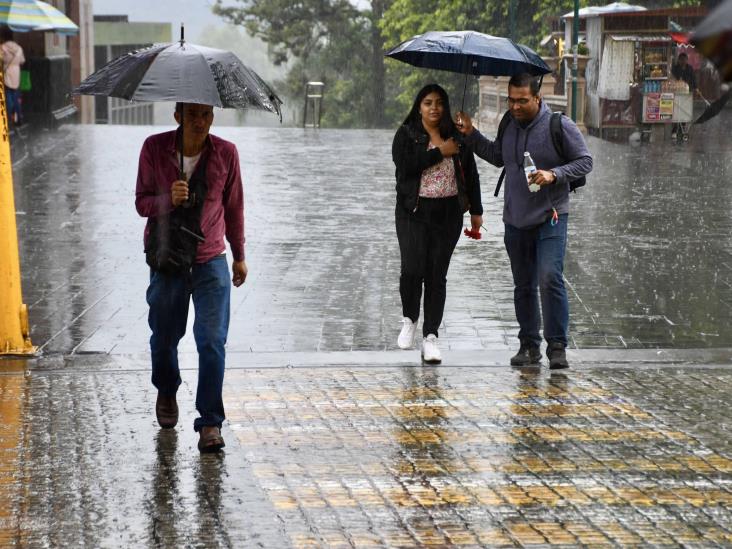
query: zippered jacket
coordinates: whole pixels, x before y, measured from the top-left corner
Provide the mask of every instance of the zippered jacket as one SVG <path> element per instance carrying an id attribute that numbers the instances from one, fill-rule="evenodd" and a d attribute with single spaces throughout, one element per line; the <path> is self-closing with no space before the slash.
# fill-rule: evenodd
<path id="1" fill-rule="evenodd" d="M 397 212 L 414 212 L 418 207 L 418 201 L 422 172 L 426 169 L 442 161 L 443 157 L 438 147 L 428 151 L 429 135 L 423 130 L 402 124 L 396 132 L 392 146 L 392 156 L 396 169 Z M 469 211 L 471 215 L 482 215 L 483 211 L 481 197 L 479 177 L 473 153 L 463 142 L 464 138 L 456 131 L 452 136 L 460 145 L 460 152 L 453 157 L 459 200 L 463 211 Z"/>
<path id="2" fill-rule="evenodd" d="M 563 115 L 561 119 L 565 158 L 560 157 L 552 141 L 550 123 L 552 112 L 543 101 L 535 118 L 524 127 L 511 118 L 500 141 L 491 141 L 476 130 L 464 139 L 468 148 L 481 158 L 498 167 L 505 166 L 503 222 L 520 229 L 535 227 L 547 221 L 552 215 L 553 208 L 559 215 L 569 213 L 569 182 L 591 172 L 593 167 L 593 160 L 581 132 L 570 118 Z M 529 191 L 523 161 L 525 150 L 530 153 L 538 170 L 554 170 L 557 177 L 556 183 L 543 186 L 540 191 L 533 193 Z"/>

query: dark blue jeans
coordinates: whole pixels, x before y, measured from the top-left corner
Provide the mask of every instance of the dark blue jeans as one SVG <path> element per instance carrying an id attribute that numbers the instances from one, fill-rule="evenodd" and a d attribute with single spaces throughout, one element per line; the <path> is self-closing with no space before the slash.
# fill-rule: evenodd
<path id="1" fill-rule="evenodd" d="M 538 288 L 541 299 L 541 312 L 544 322 L 544 338 L 548 343 L 559 342 L 566 346 L 569 320 L 569 310 L 567 293 L 563 277 L 564 260 L 567 242 L 567 229 L 568 215 L 563 213 L 555 227 L 548 221 L 537 227 L 529 229 L 519 229 L 506 223 L 504 241 L 510 260 L 514 283 L 514 303 L 516 315 L 520 328 L 518 337 L 522 343 L 539 346 L 541 339 L 539 334 L 541 318 L 539 308 Z"/>
<path id="2" fill-rule="evenodd" d="M 222 395 L 225 359 L 225 351 L 230 313 L 230 294 L 231 284 L 225 255 L 220 255 L 205 263 L 194 265 L 190 273 L 178 275 L 165 275 L 151 270 L 147 299 L 150 308 L 148 320 L 152 333 L 150 340 L 152 367 L 152 383 L 163 394 L 174 396 L 181 382 L 178 360 L 177 347 L 186 330 L 189 304 L 192 296 L 195 312 L 195 317 L 193 330 L 199 356 L 199 367 L 196 400 L 196 408 L 200 415 L 194 422 L 194 429 L 198 431 L 204 426 L 220 426 L 225 418 Z"/>

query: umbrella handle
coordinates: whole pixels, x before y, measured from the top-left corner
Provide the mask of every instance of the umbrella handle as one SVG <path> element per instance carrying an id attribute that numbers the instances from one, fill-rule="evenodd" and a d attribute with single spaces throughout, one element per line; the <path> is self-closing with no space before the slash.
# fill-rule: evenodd
<path id="1" fill-rule="evenodd" d="M 179 176 L 181 180 L 186 180 L 184 166 L 184 112 L 185 108 L 181 108 L 179 113 L 180 119 L 180 141 L 179 164 Z M 183 30 L 181 27 L 181 35 L 183 34 Z"/>

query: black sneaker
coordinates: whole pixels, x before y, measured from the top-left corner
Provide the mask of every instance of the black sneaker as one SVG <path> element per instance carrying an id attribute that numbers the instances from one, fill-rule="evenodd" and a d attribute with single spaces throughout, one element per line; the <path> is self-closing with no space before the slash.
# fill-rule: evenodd
<path id="1" fill-rule="evenodd" d="M 565 346 L 559 342 L 551 342 L 547 348 L 547 356 L 549 360 L 549 366 L 551 370 L 564 369 L 568 368 L 569 366 L 566 356 Z"/>
<path id="2" fill-rule="evenodd" d="M 539 364 L 541 360 L 541 353 L 539 347 L 528 344 L 521 344 L 519 351 L 510 360 L 510 364 L 513 366 L 525 366 L 533 364 Z"/>

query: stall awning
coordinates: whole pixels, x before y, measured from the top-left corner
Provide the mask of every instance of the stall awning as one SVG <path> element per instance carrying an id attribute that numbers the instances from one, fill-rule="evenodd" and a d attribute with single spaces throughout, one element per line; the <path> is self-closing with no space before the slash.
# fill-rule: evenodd
<path id="1" fill-rule="evenodd" d="M 647 42 L 671 42 L 671 37 L 667 35 L 657 34 L 659 35 L 639 35 L 624 34 L 620 35 L 611 35 L 611 37 L 614 41 L 618 41 Z"/>

